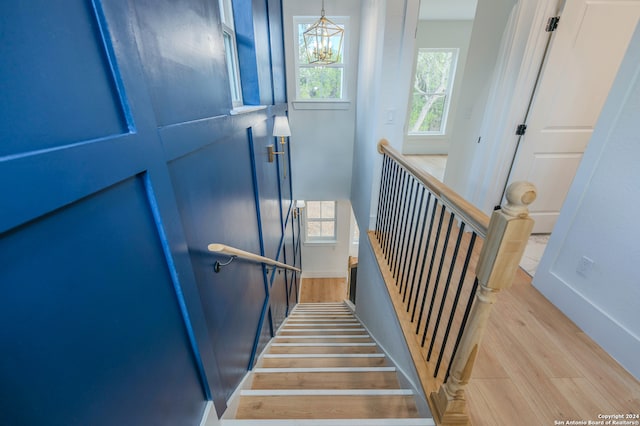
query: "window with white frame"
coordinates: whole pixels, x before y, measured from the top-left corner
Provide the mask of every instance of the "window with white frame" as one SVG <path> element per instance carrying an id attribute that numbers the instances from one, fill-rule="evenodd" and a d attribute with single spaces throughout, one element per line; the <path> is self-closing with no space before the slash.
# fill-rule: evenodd
<path id="1" fill-rule="evenodd" d="M 305 242 L 331 242 L 336 241 L 337 219 L 337 205 L 336 201 L 307 201 L 305 211 L 305 238 Z"/>
<path id="2" fill-rule="evenodd" d="M 218 0 L 223 31 L 224 44 L 227 68 L 230 86 L 230 90 L 233 107 L 243 106 L 238 57 L 232 4 L 231 0 Z"/>
<path id="3" fill-rule="evenodd" d="M 295 16 L 294 21 L 294 31 L 298 30 L 294 42 L 294 55 L 296 79 L 296 100 L 341 100 L 346 99 L 345 68 L 345 52 L 347 44 L 347 17 L 331 17 L 332 21 L 344 30 L 342 49 L 337 62 L 332 64 L 320 65 L 309 63 L 309 57 L 305 49 L 305 44 L 303 34 L 317 19 L 317 17 L 305 17 Z"/>
<path id="4" fill-rule="evenodd" d="M 459 49 L 447 48 L 436 49 L 432 48 L 420 48 L 417 55 L 417 59 L 411 109 L 409 112 L 408 129 L 408 135 L 444 135 L 446 130 L 446 125 Z"/>

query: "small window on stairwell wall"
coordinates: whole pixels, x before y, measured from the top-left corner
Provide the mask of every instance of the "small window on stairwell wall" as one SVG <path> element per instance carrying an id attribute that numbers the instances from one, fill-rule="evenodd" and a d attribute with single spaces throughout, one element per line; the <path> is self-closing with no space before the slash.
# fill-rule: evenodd
<path id="1" fill-rule="evenodd" d="M 337 205 L 336 201 L 307 201 L 305 210 L 305 243 L 328 243 L 336 241 L 337 231 Z"/>

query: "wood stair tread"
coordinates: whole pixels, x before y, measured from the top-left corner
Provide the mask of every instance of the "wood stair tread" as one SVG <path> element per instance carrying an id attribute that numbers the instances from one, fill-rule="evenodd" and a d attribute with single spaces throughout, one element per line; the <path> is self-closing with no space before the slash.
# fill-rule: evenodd
<path id="1" fill-rule="evenodd" d="M 398 373 L 353 313 L 341 303 L 326 307 L 316 304 L 309 306 L 298 304 L 271 342 L 266 352 L 259 359 L 244 390 L 240 391 L 235 408 L 235 419 L 225 419 L 231 426 L 235 421 L 239 425 L 273 425 L 348 426 L 353 425 L 384 426 L 413 426 L 434 425 L 432 419 L 420 418 L 413 391 L 401 388 Z"/>
<path id="2" fill-rule="evenodd" d="M 269 350 L 269 354 L 307 354 L 320 353 L 324 354 L 333 353 L 345 354 L 352 353 L 358 353 L 362 354 L 367 353 L 379 353 L 377 346 L 351 346 L 272 346 Z"/>
<path id="3" fill-rule="evenodd" d="M 382 372 L 304 372 L 280 373 L 254 373 L 252 385 L 251 389 L 399 389 L 399 384 L 396 371 L 384 371 Z"/>
<path id="4" fill-rule="evenodd" d="M 370 367 L 387 366 L 387 360 L 383 357 L 370 358 L 372 357 L 354 357 L 350 358 L 322 357 L 316 358 L 266 358 L 262 359 L 260 366 L 268 368 L 284 368 L 289 367 L 293 368 L 316 367 Z"/>
<path id="5" fill-rule="evenodd" d="M 419 417 L 413 396 L 397 395 L 371 396 L 367 395 L 325 396 L 304 396 L 242 396 L 235 418 L 242 419 L 311 419 L 315 418 L 338 419 L 360 418 L 364 419 L 371 418 Z"/>

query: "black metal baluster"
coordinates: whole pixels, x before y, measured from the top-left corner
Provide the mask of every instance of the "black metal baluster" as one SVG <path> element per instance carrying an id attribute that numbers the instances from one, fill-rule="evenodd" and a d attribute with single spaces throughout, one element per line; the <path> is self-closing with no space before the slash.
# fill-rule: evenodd
<path id="1" fill-rule="evenodd" d="M 427 355 L 427 361 L 430 360 L 431 355 L 437 335 L 445 303 L 447 298 L 451 280 L 455 266 L 460 245 L 464 231 L 465 224 L 462 222 L 459 228 L 455 246 L 449 265 L 449 270 L 443 291 L 438 312 L 434 326 L 434 330 Z M 451 217 L 451 221 L 454 221 L 455 216 L 452 213 Z"/>
<path id="2" fill-rule="evenodd" d="M 411 201 L 408 195 L 412 177 L 407 171 L 403 169 L 405 176 L 405 180 L 402 187 L 401 212 L 398 218 L 395 239 L 396 237 L 396 244 L 393 262 L 392 275 L 396 280 L 396 286 L 398 286 L 397 274 L 398 268 L 401 258 L 402 245 L 404 240 L 407 208 L 407 204 Z"/>
<path id="3" fill-rule="evenodd" d="M 391 231 L 393 228 L 393 220 L 395 213 L 395 208 L 396 204 L 395 202 L 399 184 L 400 178 L 400 166 L 394 162 L 393 165 L 394 167 L 393 180 L 388 202 L 389 208 L 389 214 L 387 220 L 385 235 L 385 241 L 384 252 L 386 261 L 389 263 L 391 242 L 392 238 Z"/>
<path id="4" fill-rule="evenodd" d="M 401 224 L 402 216 L 404 213 L 404 203 L 406 195 L 406 191 L 405 188 L 407 184 L 408 180 L 408 173 L 403 169 L 401 169 L 402 173 L 402 183 L 399 189 L 399 192 L 397 213 L 395 220 L 393 235 L 393 243 L 392 254 L 390 258 L 389 266 L 392 272 L 395 268 L 395 263 L 397 259 L 397 255 L 399 244 L 400 239 L 398 234 L 401 229 Z"/>
<path id="5" fill-rule="evenodd" d="M 385 193 L 386 179 L 388 170 L 388 156 L 385 154 L 383 157 L 381 172 L 380 184 L 378 198 L 378 202 L 376 218 L 375 232 L 378 243 L 380 243 L 380 239 L 381 233 L 380 234 L 383 211 L 384 202 L 383 201 L 383 194 Z"/>
<path id="6" fill-rule="evenodd" d="M 473 231 L 470 241 L 462 270 L 461 275 L 455 297 L 452 306 L 451 311 L 444 336 L 443 341 L 435 368 L 434 377 L 438 377 L 437 376 L 443 356 L 451 328 L 455 315 L 460 296 L 463 288 L 466 275 L 477 236 Z"/>
<path id="7" fill-rule="evenodd" d="M 414 320 L 420 291 L 426 259 L 428 252 L 428 248 L 434 219 L 434 215 L 429 216 L 429 209 L 432 193 L 427 190 L 427 199 L 423 221 L 421 234 L 417 257 L 420 258 L 420 251 L 422 248 L 422 243 L 424 235 L 424 229 L 426 225 L 426 221 L 431 217 L 430 225 L 427 240 L 424 248 L 421 265 L 420 266 L 420 274 L 417 281 L 417 285 L 413 307 L 411 321 L 412 323 Z M 437 204 L 437 200 L 434 196 L 434 209 Z"/>
<path id="8" fill-rule="evenodd" d="M 430 305 L 423 334 L 421 345 L 424 346 L 426 338 L 428 326 L 430 321 L 437 292 L 440 278 L 448 245 L 453 219 L 453 213 L 451 213 L 449 217 L 449 221 L 445 238 L 443 243 L 443 247 L 435 282 L 430 303 Z M 445 210 L 444 205 L 443 207 L 443 213 Z"/>
<path id="9" fill-rule="evenodd" d="M 408 185 L 409 191 L 408 203 L 405 204 L 406 209 L 405 218 L 402 228 L 402 237 L 401 248 L 398 259 L 396 272 L 397 276 L 397 281 L 399 281 L 399 289 L 401 293 L 403 286 L 402 277 L 402 271 L 406 262 L 406 257 L 408 249 L 408 243 L 407 234 L 410 234 L 411 230 L 409 219 L 409 214 L 412 204 L 415 211 L 415 198 L 414 196 L 415 180 L 414 176 L 410 176 L 410 185 Z"/>
<path id="10" fill-rule="evenodd" d="M 387 257 L 386 245 L 389 237 L 388 228 L 388 224 L 392 213 L 391 208 L 391 199 L 393 191 L 395 186 L 396 172 L 396 166 L 394 161 L 390 159 L 389 181 L 385 196 L 385 215 L 383 225 L 383 235 L 381 247 L 385 258 Z"/>
<path id="11" fill-rule="evenodd" d="M 436 232 L 436 237 L 434 243 L 433 250 L 431 256 L 430 264 L 422 300 L 421 305 L 420 312 L 417 323 L 416 334 L 418 334 L 420 324 L 424 311 L 429 285 L 434 263 L 435 257 L 437 250 L 438 244 L 443 222 L 445 210 L 444 205 L 441 205 L 440 209 L 441 211 L 440 215 L 439 222 Z M 433 215 L 435 216 L 436 212 L 435 209 L 438 203 L 435 203 Z M 430 230 L 431 233 L 431 227 Z"/>
<path id="12" fill-rule="evenodd" d="M 425 189 L 422 185 L 417 186 L 416 196 L 419 189 L 420 191 L 420 199 L 418 203 L 418 212 L 415 218 L 412 215 L 412 236 L 411 249 L 407 271 L 406 278 L 403 271 L 403 277 L 406 283 L 403 298 L 403 303 L 406 303 L 407 290 L 409 286 L 410 277 L 412 276 L 411 272 L 414 261 L 415 247 L 418 234 L 417 229 L 420 222 L 420 216 L 422 211 Z M 409 310 L 410 302 L 415 280 L 415 269 L 413 272 L 413 278 L 411 281 L 411 289 L 409 292 L 409 301 L 407 304 L 407 313 Z M 414 216 L 415 214 L 415 204 L 414 206 Z M 413 226 L 415 222 L 415 230 Z"/>
<path id="13" fill-rule="evenodd" d="M 445 377 L 444 381 L 446 382 L 450 374 L 451 366 L 457 352 L 459 344 L 465 329 L 467 320 L 470 313 L 471 309 L 477 289 L 478 285 L 478 278 L 476 277 L 473 285 L 469 299 L 466 306 L 460 329 L 459 329 L 455 344 L 452 353 Z"/>

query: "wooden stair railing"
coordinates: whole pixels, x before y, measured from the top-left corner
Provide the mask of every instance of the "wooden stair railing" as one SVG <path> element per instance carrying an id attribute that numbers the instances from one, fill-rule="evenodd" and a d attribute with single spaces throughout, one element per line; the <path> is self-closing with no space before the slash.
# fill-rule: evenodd
<path id="1" fill-rule="evenodd" d="M 507 203 L 489 217 L 438 180 L 411 163 L 382 139 L 377 150 L 384 156 L 375 230 L 368 233 L 382 274 L 435 420 L 438 425 L 464 425 L 469 423 L 465 393 L 491 309 L 499 291 L 511 286 L 533 225 L 527 207 L 536 197 L 536 188 L 528 182 L 515 182 L 507 189 Z"/>
<path id="2" fill-rule="evenodd" d="M 269 258 L 222 244 L 216 243 L 208 244 L 208 250 L 211 252 L 226 255 L 230 257 L 230 260 L 226 263 L 220 263 L 218 260 L 213 267 L 218 272 L 220 268 L 228 264 L 236 258 L 241 258 L 250 261 L 266 265 L 298 272 L 298 273 L 302 271 L 300 269 Z"/>

